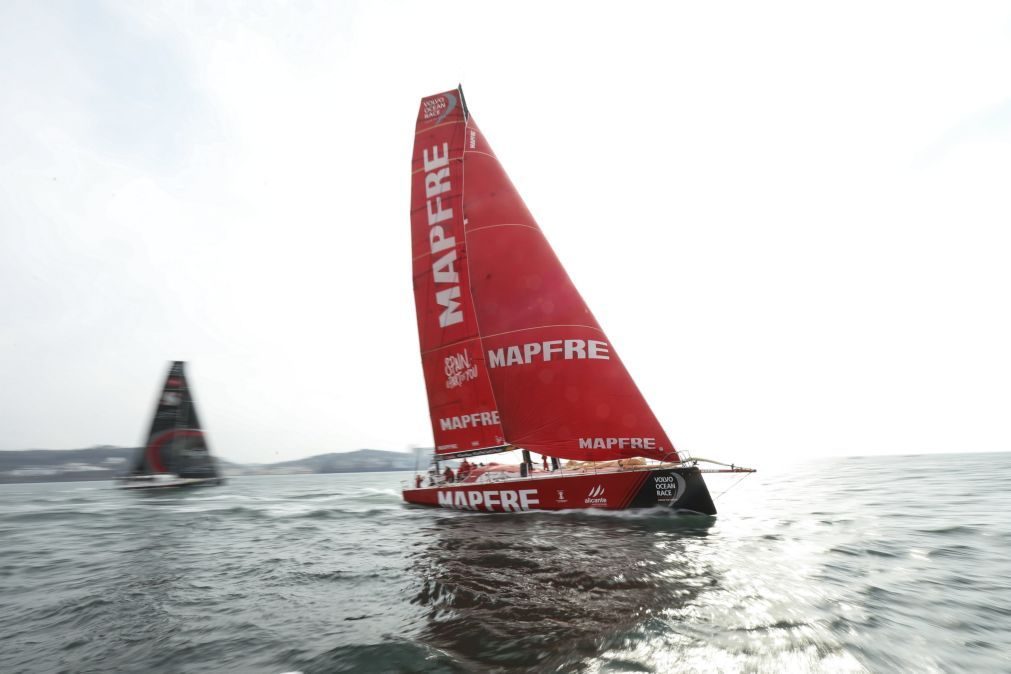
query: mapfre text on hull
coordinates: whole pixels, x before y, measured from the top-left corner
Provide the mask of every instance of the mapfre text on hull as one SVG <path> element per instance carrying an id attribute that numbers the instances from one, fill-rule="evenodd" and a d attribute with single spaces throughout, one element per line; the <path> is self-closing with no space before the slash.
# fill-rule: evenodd
<path id="1" fill-rule="evenodd" d="M 716 510 L 700 471 L 694 467 L 650 468 L 565 474 L 560 471 L 537 473 L 524 477 L 479 483 L 449 483 L 403 490 L 404 499 L 409 503 L 483 512 L 516 512 L 536 510 L 565 510 L 595 508 L 618 510 L 632 508 L 654 508 L 659 507 L 708 515 L 716 514 Z"/>

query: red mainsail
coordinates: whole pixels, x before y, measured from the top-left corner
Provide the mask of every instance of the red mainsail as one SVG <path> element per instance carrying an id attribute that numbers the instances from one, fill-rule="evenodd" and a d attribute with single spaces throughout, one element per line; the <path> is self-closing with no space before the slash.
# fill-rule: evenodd
<path id="1" fill-rule="evenodd" d="M 423 99 L 417 123 L 412 184 L 412 220 L 415 291 L 423 362 L 438 453 L 452 453 L 483 445 L 508 444 L 558 458 L 604 460 L 634 456 L 676 461 L 678 454 L 566 272 L 463 103 L 460 89 Z M 455 389 L 445 389 L 451 364 L 443 359 L 464 349 L 473 377 Z M 449 413 L 467 419 L 466 428 L 447 431 L 444 420 Z M 470 423 L 473 418 L 494 411 L 494 425 Z"/>
<path id="2" fill-rule="evenodd" d="M 505 440 L 485 361 L 485 353 L 479 334 L 477 318 L 471 293 L 462 201 L 464 184 L 463 156 L 466 127 L 465 113 L 461 93 L 453 91 L 424 99 L 418 115 L 412 165 L 412 190 L 411 213 L 414 290 L 422 361 L 437 455 L 467 452 L 504 446 Z"/>

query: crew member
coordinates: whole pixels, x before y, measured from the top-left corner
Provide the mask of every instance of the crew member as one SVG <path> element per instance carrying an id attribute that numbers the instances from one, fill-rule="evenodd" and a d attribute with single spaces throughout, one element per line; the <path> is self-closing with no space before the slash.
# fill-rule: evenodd
<path id="1" fill-rule="evenodd" d="M 422 484 L 423 479 L 421 475 L 420 474 L 416 474 L 415 479 L 416 488 L 420 488 Z"/>
<path id="2" fill-rule="evenodd" d="M 544 472 L 549 470 L 549 466 L 548 459 L 547 455 L 542 455 L 542 462 Z"/>
<path id="3" fill-rule="evenodd" d="M 454 480 L 454 473 L 451 467 L 447 466 L 443 474 L 444 479 L 448 483 L 452 483 Z"/>

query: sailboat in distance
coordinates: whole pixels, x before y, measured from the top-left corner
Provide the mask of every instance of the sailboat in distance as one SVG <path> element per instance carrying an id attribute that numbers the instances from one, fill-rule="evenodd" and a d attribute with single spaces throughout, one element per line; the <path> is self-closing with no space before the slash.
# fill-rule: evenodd
<path id="1" fill-rule="evenodd" d="M 435 443 L 435 463 L 427 478 L 419 475 L 402 496 L 409 503 L 485 511 L 554 510 L 580 508 L 616 509 L 663 506 L 705 514 L 716 512 L 698 463 L 676 450 L 623 365 L 614 348 L 571 281 L 468 110 L 461 88 L 422 99 L 417 119 L 412 166 L 411 219 L 414 287 L 421 355 Z M 521 464 L 470 464 L 468 457 L 522 450 Z M 440 471 L 440 460 L 464 459 L 458 470 Z M 749 472 L 731 465 L 730 472 Z M 542 456 L 536 466 L 531 453 Z"/>
<path id="2" fill-rule="evenodd" d="M 145 446 L 139 449 L 131 465 L 129 473 L 120 480 L 120 486 L 127 489 L 141 489 L 214 486 L 224 482 L 206 443 L 206 438 L 199 421 L 186 374 L 184 361 L 174 361 L 171 366 L 157 404 Z"/>

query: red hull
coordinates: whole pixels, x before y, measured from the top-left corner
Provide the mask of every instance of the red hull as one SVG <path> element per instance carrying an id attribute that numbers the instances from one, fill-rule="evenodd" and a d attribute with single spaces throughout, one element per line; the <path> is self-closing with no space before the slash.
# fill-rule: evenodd
<path id="1" fill-rule="evenodd" d="M 609 472 L 535 474 L 531 477 L 481 483 L 458 483 L 404 490 L 403 497 L 407 503 L 486 512 L 512 512 L 528 510 L 562 510 L 596 508 L 614 510 L 633 508 L 665 507 L 715 516 L 716 510 L 700 471 L 696 468 L 655 468 Z"/>

